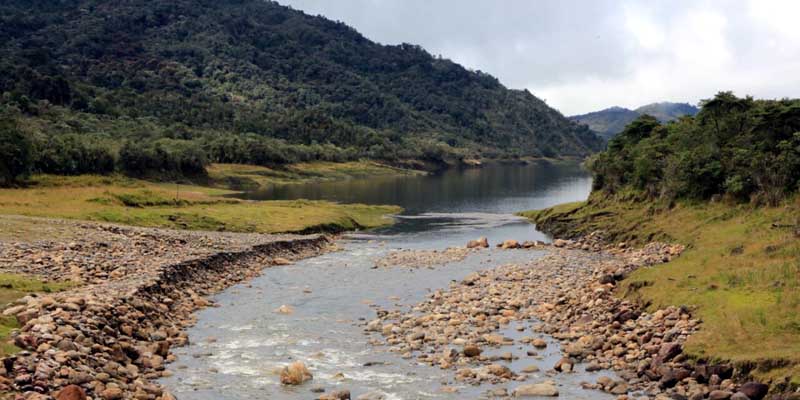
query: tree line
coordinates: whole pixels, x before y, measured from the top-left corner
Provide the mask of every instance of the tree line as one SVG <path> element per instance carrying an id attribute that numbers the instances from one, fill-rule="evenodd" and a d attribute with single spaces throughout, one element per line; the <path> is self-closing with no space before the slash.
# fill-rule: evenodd
<path id="1" fill-rule="evenodd" d="M 674 122 L 662 125 L 653 117 L 645 115 L 628 124 L 623 132 L 609 142 L 607 150 L 594 156 L 588 164 L 593 173 L 595 189 L 616 193 L 632 190 L 649 198 L 670 201 L 681 199 L 707 200 L 713 198 L 727 198 L 732 200 L 774 205 L 800 190 L 800 99 L 758 100 L 748 97 L 738 98 L 731 92 L 720 92 L 714 98 L 701 102 L 701 109 L 695 117 L 684 117 Z"/>

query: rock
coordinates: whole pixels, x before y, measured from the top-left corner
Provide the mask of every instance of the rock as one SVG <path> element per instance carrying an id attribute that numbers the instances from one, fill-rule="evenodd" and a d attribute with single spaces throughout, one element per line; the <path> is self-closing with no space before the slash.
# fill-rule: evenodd
<path id="1" fill-rule="evenodd" d="M 533 346 L 540 349 L 545 348 L 547 347 L 547 343 L 545 340 L 536 338 L 538 339 L 534 339 L 531 343 Z"/>
<path id="2" fill-rule="evenodd" d="M 561 372 L 571 372 L 573 368 L 573 364 L 571 360 L 568 358 L 564 357 L 559 360 L 554 366 L 554 370 Z"/>
<path id="3" fill-rule="evenodd" d="M 356 397 L 356 400 L 384 400 L 386 399 L 386 395 L 382 393 L 378 392 L 367 392 Z"/>
<path id="4" fill-rule="evenodd" d="M 521 247 L 518 241 L 514 240 L 506 240 L 502 243 L 501 248 L 504 249 L 516 249 Z"/>
<path id="5" fill-rule="evenodd" d="M 475 357 L 479 356 L 482 352 L 482 351 L 478 346 L 469 344 L 464 346 L 463 350 L 463 354 L 468 357 Z"/>
<path id="6" fill-rule="evenodd" d="M 488 372 L 493 375 L 504 378 L 510 378 L 514 375 L 509 368 L 505 366 L 497 364 L 491 364 L 487 366 Z"/>
<path id="7" fill-rule="evenodd" d="M 627 394 L 629 389 L 628 385 L 624 382 L 619 382 L 614 385 L 610 391 L 611 394 L 618 395 L 622 395 Z"/>
<path id="8" fill-rule="evenodd" d="M 540 370 L 540 368 L 538 366 L 534 365 L 529 365 L 531 366 L 524 367 L 522 370 L 522 372 L 527 373 L 532 373 L 539 372 Z"/>
<path id="9" fill-rule="evenodd" d="M 123 398 L 123 390 L 118 387 L 108 387 L 100 393 L 100 397 L 105 400 L 118 400 Z"/>
<path id="10" fill-rule="evenodd" d="M 86 400 L 87 398 L 85 391 L 79 386 L 72 384 L 74 385 L 69 385 L 60 390 L 55 396 L 55 400 Z"/>
<path id="11" fill-rule="evenodd" d="M 567 246 L 568 242 L 562 239 L 555 239 L 553 242 L 553 246 L 560 248 Z"/>
<path id="12" fill-rule="evenodd" d="M 709 393 L 708 398 L 710 400 L 726 400 L 731 398 L 733 394 L 732 392 L 720 390 L 714 390 Z"/>
<path id="13" fill-rule="evenodd" d="M 351 394 L 349 390 L 336 390 L 329 393 L 324 394 L 319 397 L 319 400 L 351 400 Z"/>
<path id="14" fill-rule="evenodd" d="M 661 363 L 668 361 L 675 357 L 682 352 L 682 346 L 678 343 L 671 342 L 662 344 L 657 355 L 656 360 Z"/>
<path id="15" fill-rule="evenodd" d="M 289 265 L 293 263 L 289 260 L 285 258 L 281 257 L 277 257 L 273 259 L 273 263 L 276 265 L 280 266 L 285 265 Z"/>
<path id="16" fill-rule="evenodd" d="M 540 396 L 555 397 L 559 395 L 558 391 L 554 384 L 547 382 L 543 383 L 529 384 L 522 385 L 517 387 L 513 392 L 514 397 L 529 397 Z"/>
<path id="17" fill-rule="evenodd" d="M 760 400 L 764 398 L 767 394 L 769 390 L 769 386 L 765 384 L 756 382 L 747 382 L 740 387 L 739 391 L 745 395 L 752 400 Z"/>
<path id="18" fill-rule="evenodd" d="M 281 314 L 288 315 L 293 314 L 294 310 L 291 306 L 287 305 L 282 305 L 276 309 L 275 312 Z"/>
<path id="19" fill-rule="evenodd" d="M 733 394 L 730 399 L 733 400 L 751 400 L 750 398 L 741 392 L 738 392 Z"/>
<path id="20" fill-rule="evenodd" d="M 482 237 L 476 240 L 472 240 L 468 242 L 466 247 L 469 248 L 488 248 L 489 246 L 488 239 L 484 237 Z"/>
<path id="21" fill-rule="evenodd" d="M 296 361 L 281 370 L 280 375 L 280 383 L 287 385 L 299 385 L 313 378 L 313 376 L 302 362 Z"/>

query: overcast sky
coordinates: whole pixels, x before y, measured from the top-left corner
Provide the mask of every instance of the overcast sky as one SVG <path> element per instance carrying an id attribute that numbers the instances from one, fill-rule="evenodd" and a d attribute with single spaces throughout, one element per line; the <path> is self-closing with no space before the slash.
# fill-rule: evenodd
<path id="1" fill-rule="evenodd" d="M 527 89 L 567 115 L 588 112 L 616 105 L 632 108 L 655 101 L 697 102 L 722 90 L 732 90 L 738 95 L 750 94 L 764 98 L 800 97 L 800 0 L 685 1 L 539 0 L 277 0 L 296 9 L 348 23 L 370 39 L 385 44 L 411 43 L 420 45 L 431 53 L 451 59 L 469 68 L 490 73 L 510 88 Z"/>

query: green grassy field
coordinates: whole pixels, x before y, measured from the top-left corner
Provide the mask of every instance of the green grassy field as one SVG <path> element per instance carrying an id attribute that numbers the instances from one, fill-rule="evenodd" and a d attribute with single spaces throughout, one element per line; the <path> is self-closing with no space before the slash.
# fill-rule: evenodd
<path id="1" fill-rule="evenodd" d="M 800 198 L 796 197 L 778 207 L 758 207 L 720 203 L 681 203 L 668 208 L 626 200 L 611 200 L 594 194 L 588 202 L 567 204 L 544 210 L 520 213 L 560 236 L 569 233 L 586 233 L 599 229 L 606 231 L 613 240 L 642 244 L 653 239 L 681 243 L 688 246 L 683 255 L 669 263 L 639 270 L 626 279 L 618 290 L 618 294 L 637 300 L 654 308 L 670 305 L 690 305 L 703 320 L 703 329 L 688 341 L 686 351 L 694 357 L 737 362 L 747 368 L 755 368 L 753 375 L 777 384 L 787 379 L 794 385 L 800 385 L 800 235 Z"/>

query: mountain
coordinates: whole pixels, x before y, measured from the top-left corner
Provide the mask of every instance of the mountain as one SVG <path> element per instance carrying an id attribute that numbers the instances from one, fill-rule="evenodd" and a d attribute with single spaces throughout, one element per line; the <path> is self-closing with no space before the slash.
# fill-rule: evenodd
<path id="1" fill-rule="evenodd" d="M 633 110 L 620 107 L 613 107 L 602 110 L 581 115 L 570 116 L 569 119 L 588 126 L 593 131 L 602 137 L 608 139 L 623 131 L 626 125 L 642 115 L 650 115 L 655 117 L 663 123 L 671 121 L 685 115 L 693 116 L 699 111 L 697 107 L 684 103 L 659 102 L 646 105 Z"/>
<path id="2" fill-rule="evenodd" d="M 411 159 L 439 162 L 477 157 L 564 156 L 582 157 L 603 148 L 604 142 L 585 127 L 575 124 L 527 91 L 506 89 L 493 75 L 467 69 L 447 59 L 432 56 L 419 46 L 407 44 L 387 46 L 372 42 L 347 25 L 263 0 L 77 0 L 73 1 L 7 0 L 0 5 L 0 111 L 43 147 L 59 146 L 66 141 L 70 146 L 98 148 L 120 159 L 120 145 L 147 147 L 124 154 L 146 157 L 193 146 L 194 155 L 207 157 L 209 161 L 272 164 L 308 159 L 350 159 L 360 157 L 393 161 Z M 39 163 L 38 170 L 48 171 L 46 163 Z"/>
<path id="3" fill-rule="evenodd" d="M 692 116 L 698 113 L 699 109 L 696 107 L 687 103 L 658 102 L 642 106 L 634 110 L 641 115 L 650 115 L 657 118 L 660 122 L 668 122 L 687 115 Z"/>

